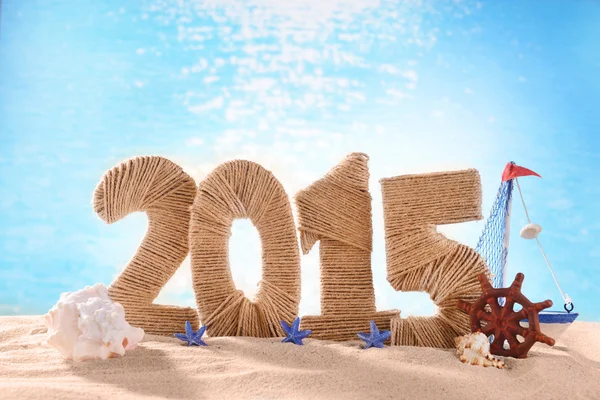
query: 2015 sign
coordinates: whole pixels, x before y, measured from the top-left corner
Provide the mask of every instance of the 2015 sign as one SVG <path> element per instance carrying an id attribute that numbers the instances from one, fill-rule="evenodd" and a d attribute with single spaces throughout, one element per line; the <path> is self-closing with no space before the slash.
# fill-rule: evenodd
<path id="1" fill-rule="evenodd" d="M 245 336 L 268 337 L 285 336 L 278 321 L 291 322 L 297 314 L 300 297 L 300 257 L 294 220 L 287 194 L 273 174 L 254 162 L 237 160 L 221 164 L 196 187 L 194 180 L 178 166 L 164 157 L 135 157 L 106 172 L 94 193 L 94 210 L 106 223 L 112 223 L 135 211 L 147 212 L 149 223 L 147 233 L 133 258 L 108 290 L 111 298 L 125 306 L 129 322 L 151 333 L 169 335 L 180 330 L 188 319 L 197 330 L 199 316 L 211 336 Z M 383 194 L 388 280 L 397 291 L 427 291 L 440 310 L 435 316 L 401 318 L 398 310 L 376 311 L 371 268 L 372 234 L 368 157 L 361 153 L 352 153 L 323 177 L 296 195 L 301 249 L 306 254 L 320 240 L 321 288 L 321 315 L 302 317 L 302 329 L 312 329 L 314 339 L 353 340 L 357 331 L 368 330 L 370 319 L 383 329 L 392 329 L 391 344 L 439 347 L 454 347 L 454 338 L 469 331 L 468 316 L 456 308 L 457 300 L 474 301 L 481 294 L 477 276 L 488 269 L 479 255 L 471 248 L 448 239 L 436 231 L 436 225 L 463 222 L 482 218 L 480 178 L 476 170 L 400 176 L 381 180 Z M 262 243 L 263 273 L 256 299 L 250 301 L 235 287 L 229 267 L 228 244 L 234 218 L 249 218 L 258 230 Z M 198 309 L 151 304 L 161 289 L 172 276 L 189 252 L 191 256 L 192 276 Z"/>

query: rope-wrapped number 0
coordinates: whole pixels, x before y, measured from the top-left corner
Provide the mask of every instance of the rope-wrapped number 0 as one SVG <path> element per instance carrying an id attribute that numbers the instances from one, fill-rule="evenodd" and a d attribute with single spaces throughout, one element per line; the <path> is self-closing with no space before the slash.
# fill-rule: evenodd
<path id="1" fill-rule="evenodd" d="M 201 182 L 192 209 L 190 232 L 192 273 L 198 309 L 202 321 L 211 336 L 243 336 L 266 337 L 285 336 L 280 324 L 281 320 L 291 323 L 297 314 L 300 297 L 300 260 L 294 221 L 288 197 L 282 186 L 272 173 L 255 163 L 243 160 L 235 160 L 219 166 Z M 232 279 L 229 263 L 228 246 L 232 223 L 235 218 L 249 218 L 260 233 L 262 248 L 263 273 L 256 299 L 252 301 L 245 297 L 241 290 L 237 290 Z"/>

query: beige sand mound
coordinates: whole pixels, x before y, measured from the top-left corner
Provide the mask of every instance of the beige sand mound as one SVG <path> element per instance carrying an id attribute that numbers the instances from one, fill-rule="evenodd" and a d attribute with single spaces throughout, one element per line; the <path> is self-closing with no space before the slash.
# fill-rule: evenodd
<path id="1" fill-rule="evenodd" d="M 306 339 L 304 347 L 280 343 L 278 339 L 234 338 L 207 338 L 208 347 L 185 347 L 179 340 L 148 335 L 137 349 L 118 359 L 77 363 L 64 360 L 57 351 L 39 346 L 45 335 L 40 317 L 0 317 L 0 399 L 112 399 L 135 398 L 218 399 L 403 399 L 473 399 L 477 398 L 494 399 L 526 398 L 531 399 L 600 399 L 600 323 L 575 322 L 553 349 L 537 344 L 526 360 L 506 359 L 507 369 L 502 370 L 462 365 L 452 350 L 407 347 L 361 350 L 359 341 L 345 344 Z"/>

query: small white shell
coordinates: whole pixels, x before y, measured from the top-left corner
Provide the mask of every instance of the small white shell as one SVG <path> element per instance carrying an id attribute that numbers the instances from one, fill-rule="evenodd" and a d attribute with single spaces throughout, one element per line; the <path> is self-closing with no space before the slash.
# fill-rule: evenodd
<path id="1" fill-rule="evenodd" d="M 125 319 L 125 312 L 121 304 L 112 302 L 108 295 L 108 291 L 104 284 L 96 284 L 75 292 L 62 293 L 58 302 L 44 317 L 44 322 L 48 330 L 48 336 L 42 345 L 55 348 L 66 358 L 81 361 L 91 359 L 107 359 L 112 357 L 124 355 L 126 350 L 131 350 L 143 339 L 144 331 L 140 328 L 133 328 Z"/>
<path id="2" fill-rule="evenodd" d="M 486 367 L 490 366 L 502 369 L 506 366 L 503 361 L 495 358 L 490 354 L 490 344 L 486 335 L 480 332 L 468 334 L 454 339 L 457 347 L 457 354 L 462 362 L 472 365 L 478 365 Z"/>
<path id="3" fill-rule="evenodd" d="M 539 234 L 542 230 L 542 228 L 540 225 L 533 223 L 529 223 L 522 228 L 520 232 L 520 236 L 525 239 L 533 239 L 537 238 Z"/>

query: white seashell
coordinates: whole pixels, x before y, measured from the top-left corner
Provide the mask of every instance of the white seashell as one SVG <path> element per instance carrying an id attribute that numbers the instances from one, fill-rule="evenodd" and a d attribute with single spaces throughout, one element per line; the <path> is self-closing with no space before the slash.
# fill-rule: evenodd
<path id="1" fill-rule="evenodd" d="M 48 330 L 48 336 L 42 345 L 55 348 L 66 358 L 81 361 L 91 359 L 105 359 L 124 355 L 126 350 L 132 350 L 142 340 L 144 333 L 143 329 L 132 327 L 125 319 L 125 312 L 121 304 L 113 302 L 108 296 L 108 290 L 105 285 L 99 283 L 92 286 L 87 286 L 80 291 L 62 293 L 58 302 L 44 317 L 44 322 Z"/>
<path id="2" fill-rule="evenodd" d="M 539 234 L 542 230 L 542 228 L 540 225 L 533 223 L 529 223 L 522 228 L 520 232 L 520 236 L 525 239 L 533 239 L 537 238 Z"/>
<path id="3" fill-rule="evenodd" d="M 486 335 L 480 332 L 476 332 L 455 338 L 455 341 L 457 349 L 457 354 L 462 362 L 472 365 L 480 365 L 486 367 L 490 366 L 502 369 L 506 366 L 503 361 L 495 358 L 490 354 L 490 344 Z"/>

